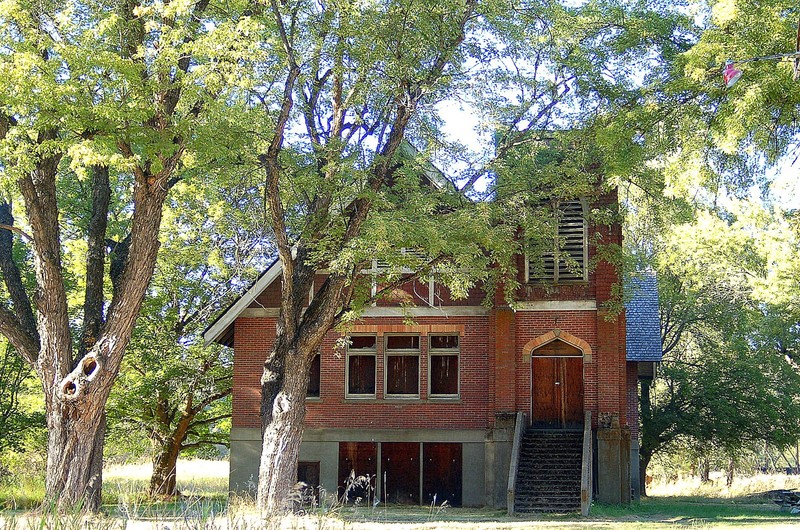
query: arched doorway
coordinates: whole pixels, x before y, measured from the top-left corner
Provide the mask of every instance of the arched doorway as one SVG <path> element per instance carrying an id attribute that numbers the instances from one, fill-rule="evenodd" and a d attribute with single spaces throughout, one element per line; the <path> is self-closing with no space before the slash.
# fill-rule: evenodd
<path id="1" fill-rule="evenodd" d="M 583 350 L 559 338 L 556 338 L 531 350 L 531 396 L 532 400 L 531 421 L 533 427 L 540 428 L 569 429 L 582 427 L 584 417 L 583 404 Z"/>

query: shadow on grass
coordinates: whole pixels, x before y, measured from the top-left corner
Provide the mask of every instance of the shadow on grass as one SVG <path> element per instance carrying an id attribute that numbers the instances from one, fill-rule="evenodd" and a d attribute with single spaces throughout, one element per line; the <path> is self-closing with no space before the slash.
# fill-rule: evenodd
<path id="1" fill-rule="evenodd" d="M 650 497 L 626 507 L 597 504 L 593 505 L 590 519 L 602 520 L 653 522 L 676 524 L 731 525 L 771 525 L 800 524 L 800 516 L 782 510 L 776 505 L 763 498 L 758 498 L 735 500 L 724 500 L 716 498 L 688 497 Z"/>

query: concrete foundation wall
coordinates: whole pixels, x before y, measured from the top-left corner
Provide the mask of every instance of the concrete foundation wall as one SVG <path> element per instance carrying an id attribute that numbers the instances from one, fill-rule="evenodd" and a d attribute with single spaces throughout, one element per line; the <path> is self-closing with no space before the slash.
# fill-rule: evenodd
<path id="1" fill-rule="evenodd" d="M 486 430 L 389 430 L 307 429 L 300 450 L 299 461 L 320 461 L 320 485 L 326 492 L 336 492 L 338 482 L 339 442 L 442 442 L 462 444 L 462 504 L 466 506 L 481 506 L 487 504 L 487 487 L 494 488 L 495 477 L 491 476 L 491 467 L 487 465 L 487 460 L 499 461 L 495 454 L 500 446 L 500 461 L 505 461 L 505 471 L 499 470 L 502 483 L 503 503 L 505 502 L 505 487 L 508 471 L 508 456 L 502 453 L 510 453 L 510 444 L 506 452 L 504 442 L 494 444 L 487 442 Z M 230 491 L 238 495 L 254 497 L 257 487 L 261 446 L 260 429 L 233 427 L 231 433 Z"/>
<path id="2" fill-rule="evenodd" d="M 232 428 L 230 440 L 230 457 L 229 488 L 231 492 L 236 495 L 254 497 L 257 491 L 258 473 L 261 450 L 261 436 L 260 429 L 246 428 Z"/>
<path id="3" fill-rule="evenodd" d="M 626 505 L 630 504 L 631 496 L 631 448 L 630 431 L 625 428 L 621 428 L 617 425 L 610 428 L 600 428 L 597 432 L 597 477 L 598 499 L 601 503 Z"/>
<path id="4" fill-rule="evenodd" d="M 485 490 L 486 494 L 482 505 L 498 508 L 505 508 L 507 504 L 507 495 L 509 470 L 513 440 L 513 428 L 504 428 L 502 429 L 494 429 L 488 438 L 485 446 L 486 458 L 486 470 L 487 474 Z"/>

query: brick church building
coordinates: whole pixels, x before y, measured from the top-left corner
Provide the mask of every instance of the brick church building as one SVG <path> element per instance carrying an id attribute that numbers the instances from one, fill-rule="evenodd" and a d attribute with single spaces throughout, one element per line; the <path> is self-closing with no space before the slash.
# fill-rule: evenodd
<path id="1" fill-rule="evenodd" d="M 638 480 L 637 455 L 637 379 L 640 369 L 658 359 L 626 351 L 626 313 L 607 309 L 621 280 L 618 270 L 606 261 L 595 259 L 598 244 L 621 244 L 621 226 L 595 226 L 587 221 L 586 209 L 616 204 L 615 191 L 596 198 L 560 202 L 558 234 L 565 247 L 545 257 L 545 268 L 529 266 L 525 256 L 517 257 L 521 286 L 512 310 L 499 296 L 494 304 L 483 304 L 484 293 L 476 287 L 466 299 L 450 300 L 446 288 L 434 281 L 409 283 L 392 299 L 367 308 L 344 341 L 340 333 L 330 331 L 312 367 L 298 474 L 304 482 L 350 497 L 364 495 L 372 502 L 498 506 L 514 511 L 571 511 L 586 507 L 593 494 L 606 502 L 627 503 Z M 230 489 L 237 493 L 253 492 L 260 459 L 260 381 L 264 360 L 274 341 L 280 294 L 280 264 L 275 263 L 205 331 L 205 339 L 234 348 L 234 382 L 231 439 Z M 574 458 L 551 462 L 560 445 L 573 447 Z M 368 477 L 369 488 L 347 486 L 358 476 Z"/>

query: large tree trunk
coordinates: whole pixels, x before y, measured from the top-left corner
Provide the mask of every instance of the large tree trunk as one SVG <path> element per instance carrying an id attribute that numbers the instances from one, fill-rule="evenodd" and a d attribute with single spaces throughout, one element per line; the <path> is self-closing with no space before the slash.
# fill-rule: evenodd
<path id="1" fill-rule="evenodd" d="M 50 278 L 60 267 L 58 260 L 37 259 L 37 282 L 54 293 L 39 300 L 39 325 L 42 347 L 36 367 L 44 387 L 48 428 L 48 457 L 46 483 L 46 502 L 66 511 L 79 507 L 97 512 L 101 501 L 103 449 L 105 430 L 105 405 L 118 371 L 155 264 L 158 242 L 157 237 L 166 190 L 156 187 L 154 193 L 137 182 L 134 192 L 135 205 L 132 226 L 132 251 L 123 271 L 119 289 L 112 300 L 102 334 L 88 353 L 74 362 L 71 349 L 72 342 L 63 284 Z M 49 253 L 39 250 L 37 256 L 59 256 L 55 250 Z"/>
<path id="2" fill-rule="evenodd" d="M 304 427 L 305 403 L 308 381 L 308 373 L 313 355 L 313 351 L 301 352 L 294 349 L 285 350 L 286 346 L 281 347 L 282 341 L 276 341 L 275 349 L 270 357 L 271 360 L 283 359 L 285 364 L 281 386 L 271 401 L 271 418 L 265 423 L 259 477 L 257 501 L 258 507 L 268 513 L 272 513 L 291 509 L 293 501 L 292 491 L 297 481 L 297 460 Z M 268 361 L 265 365 L 265 375 L 276 366 Z M 262 397 L 262 401 L 268 401 L 266 393 Z"/>
<path id="3" fill-rule="evenodd" d="M 149 496 L 154 497 L 158 496 L 169 497 L 174 497 L 180 494 L 177 488 L 177 482 L 176 465 L 192 422 L 195 416 L 189 411 L 184 411 L 176 426 L 172 429 L 170 415 L 165 413 L 161 416 L 160 429 L 163 435 L 155 437 L 157 448 L 152 460 L 153 466 L 149 489 Z M 162 411 L 166 410 L 169 405 L 164 399 Z"/>
<path id="4" fill-rule="evenodd" d="M 644 452 L 640 450 L 640 463 L 639 467 L 640 489 L 640 497 L 647 497 L 647 469 L 652 458 L 652 453 L 648 452 Z"/>
<path id="5" fill-rule="evenodd" d="M 48 434 L 48 453 L 46 473 L 45 506 L 55 506 L 61 509 L 72 509 L 79 507 L 93 512 L 98 510 L 101 503 L 102 481 L 103 445 L 106 426 L 106 418 L 102 403 L 94 403 L 80 410 L 66 406 L 48 406 L 47 418 Z"/>
<path id="6" fill-rule="evenodd" d="M 166 444 L 161 445 L 152 460 L 153 466 L 149 489 L 149 496 L 154 497 L 158 496 L 169 497 L 174 497 L 180 494 L 177 489 L 177 476 L 176 469 L 177 461 L 180 451 L 180 443 L 170 439 Z"/>

